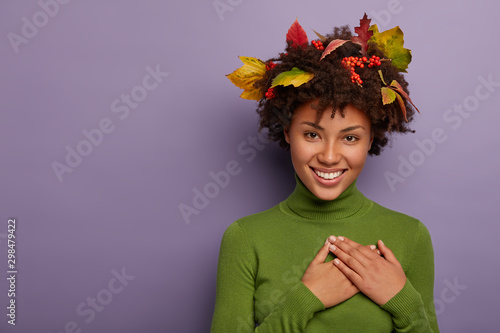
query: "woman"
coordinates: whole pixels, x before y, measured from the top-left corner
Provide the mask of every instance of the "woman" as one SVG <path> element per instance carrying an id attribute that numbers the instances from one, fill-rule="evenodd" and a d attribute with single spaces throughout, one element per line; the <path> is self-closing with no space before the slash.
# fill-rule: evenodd
<path id="1" fill-rule="evenodd" d="M 364 197 L 356 188 L 356 181 L 363 168 L 368 154 L 378 155 L 387 143 L 389 132 L 407 133 L 414 113 L 407 89 L 407 83 L 399 72 L 405 70 L 411 59 L 411 52 L 403 47 L 403 36 L 399 27 L 380 33 L 365 15 L 352 36 L 347 27 L 335 28 L 334 33 L 327 37 L 317 34 L 319 39 L 309 43 L 306 33 L 296 21 L 288 31 L 286 53 L 265 62 L 252 58 L 241 58 L 245 65 L 228 76 L 238 87 L 245 89 L 242 98 L 259 100 L 260 129 L 268 129 L 270 138 L 290 150 L 296 178 L 296 189 L 288 198 L 269 210 L 240 219 L 229 226 L 223 236 L 219 258 L 216 302 L 211 332 L 439 332 L 433 302 L 434 258 L 430 236 L 424 225 L 412 217 L 387 209 Z"/>

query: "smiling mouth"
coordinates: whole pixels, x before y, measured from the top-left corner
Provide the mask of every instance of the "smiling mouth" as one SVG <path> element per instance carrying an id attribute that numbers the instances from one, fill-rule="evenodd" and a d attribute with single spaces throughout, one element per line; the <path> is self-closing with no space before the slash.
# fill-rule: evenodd
<path id="1" fill-rule="evenodd" d="M 340 177 L 345 171 L 346 170 L 341 170 L 334 172 L 328 173 L 315 170 L 314 171 L 319 177 L 324 179 L 327 180 L 331 180 Z"/>

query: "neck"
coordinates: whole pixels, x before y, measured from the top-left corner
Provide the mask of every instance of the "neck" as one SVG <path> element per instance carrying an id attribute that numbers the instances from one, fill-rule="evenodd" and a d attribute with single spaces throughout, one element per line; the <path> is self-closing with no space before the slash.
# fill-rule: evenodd
<path id="1" fill-rule="evenodd" d="M 295 173 L 296 182 L 296 186 L 293 192 L 285 201 L 283 207 L 290 212 L 307 219 L 319 220 L 320 219 L 334 220 L 346 218 L 363 212 L 367 207 L 369 200 L 356 188 L 356 180 L 342 193 L 335 200 L 323 200 L 318 198 L 307 188 Z"/>

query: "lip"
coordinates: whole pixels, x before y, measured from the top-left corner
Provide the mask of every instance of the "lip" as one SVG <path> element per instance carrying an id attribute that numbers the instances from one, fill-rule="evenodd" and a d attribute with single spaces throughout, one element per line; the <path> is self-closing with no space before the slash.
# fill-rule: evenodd
<path id="1" fill-rule="evenodd" d="M 332 169 L 328 169 L 316 168 L 310 167 L 312 173 L 315 180 L 320 184 L 324 186 L 334 186 L 341 182 L 345 175 L 347 171 L 347 169 L 340 168 Z M 332 179 L 324 179 L 318 176 L 315 171 L 318 171 L 326 173 L 332 173 L 340 171 L 344 171 L 343 172 L 339 177 Z"/>
<path id="2" fill-rule="evenodd" d="M 342 168 L 328 169 L 312 167 L 309 167 L 314 171 L 318 171 L 326 173 L 333 173 L 339 171 L 345 171 L 346 169 L 347 168 Z"/>

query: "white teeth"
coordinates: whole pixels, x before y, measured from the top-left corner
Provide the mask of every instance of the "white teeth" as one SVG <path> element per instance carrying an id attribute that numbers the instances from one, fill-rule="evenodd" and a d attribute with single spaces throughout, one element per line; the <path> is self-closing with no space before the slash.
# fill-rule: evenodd
<path id="1" fill-rule="evenodd" d="M 329 180 L 339 177 L 343 172 L 344 171 L 339 171 L 332 173 L 326 173 L 318 171 L 315 171 L 315 173 L 320 177 Z"/>

